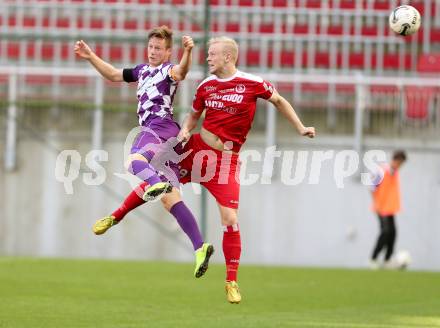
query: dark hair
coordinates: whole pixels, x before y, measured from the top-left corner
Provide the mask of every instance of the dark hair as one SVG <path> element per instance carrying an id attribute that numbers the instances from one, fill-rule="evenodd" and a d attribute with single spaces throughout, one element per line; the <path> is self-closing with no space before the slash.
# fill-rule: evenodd
<path id="1" fill-rule="evenodd" d="M 393 153 L 393 160 L 398 160 L 403 162 L 406 161 L 407 157 L 405 151 L 401 150 L 398 150 Z"/>
<path id="2" fill-rule="evenodd" d="M 169 27 L 165 25 L 161 26 L 153 29 L 148 35 L 148 42 L 151 38 L 155 37 L 157 38 L 164 39 L 166 42 L 166 46 L 167 48 L 171 48 L 172 44 L 172 35 L 173 33 Z"/>

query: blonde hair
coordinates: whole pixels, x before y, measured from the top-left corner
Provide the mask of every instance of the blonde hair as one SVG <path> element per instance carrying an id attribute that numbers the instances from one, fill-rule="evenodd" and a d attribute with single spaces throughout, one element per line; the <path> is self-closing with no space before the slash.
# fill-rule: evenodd
<path id="1" fill-rule="evenodd" d="M 172 47 L 172 37 L 173 33 L 169 27 L 165 25 L 161 26 L 153 29 L 148 35 L 148 42 L 151 38 L 155 37 L 160 39 L 164 39 L 165 41 L 166 46 L 168 49 Z"/>
<path id="2" fill-rule="evenodd" d="M 222 43 L 223 45 L 223 51 L 225 54 L 230 53 L 235 64 L 236 63 L 238 58 L 238 46 L 237 42 L 233 39 L 225 36 L 221 36 L 219 37 L 215 37 L 211 38 L 208 42 L 208 47 L 216 43 Z"/>

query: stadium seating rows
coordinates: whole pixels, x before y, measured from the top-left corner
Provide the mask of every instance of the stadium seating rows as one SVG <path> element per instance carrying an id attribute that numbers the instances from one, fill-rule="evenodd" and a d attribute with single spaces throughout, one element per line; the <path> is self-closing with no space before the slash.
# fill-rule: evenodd
<path id="1" fill-rule="evenodd" d="M 211 5 L 223 8 L 212 17 L 211 31 L 215 33 L 227 33 L 238 36 L 238 41 L 243 45 L 240 63 L 249 66 L 297 68 L 343 69 L 392 70 L 412 70 L 417 59 L 418 51 L 414 51 L 413 44 L 418 43 L 420 48 L 427 42 L 440 45 L 440 24 L 431 24 L 428 41 L 423 36 L 424 32 L 422 28 L 415 38 L 395 38 L 384 23 L 386 10 L 395 5 L 395 1 L 364 1 L 330 0 L 326 1 L 304 0 L 263 0 L 259 1 L 237 0 L 215 0 Z M 144 32 L 156 25 L 168 25 L 180 31 L 201 35 L 201 28 L 199 24 L 189 21 L 182 16 L 152 19 L 151 15 L 160 13 L 160 4 L 180 6 L 187 6 L 192 14 L 199 13 L 196 8 L 203 3 L 199 0 L 104 0 L 88 1 L 84 0 L 33 1 L 39 5 L 25 10 L 17 4 L 8 6 L 0 18 L 0 27 L 16 41 L 0 41 L 0 53 L 4 59 L 23 62 L 42 63 L 55 60 L 72 62 L 71 45 L 74 41 L 74 35 L 89 35 L 98 53 L 103 54 L 106 59 L 121 63 L 128 62 L 135 62 L 146 56 L 143 47 Z M 280 8 L 294 5 L 305 11 L 305 16 L 298 15 L 292 22 Z M 136 17 L 137 3 L 156 5 L 149 17 Z M 129 45 L 113 40 L 113 35 L 123 40 L 128 36 L 134 36 Z M 358 20 L 343 15 L 335 17 L 341 13 L 352 15 L 350 11 L 356 8 L 357 15 L 361 15 Z M 424 14 L 424 1 L 411 2 Z M 91 14 L 84 15 L 82 4 L 93 9 Z M 130 5 L 121 12 L 113 9 L 119 8 L 122 2 Z M 244 8 L 243 15 L 234 15 L 234 8 Z M 402 41 L 411 44 L 402 51 L 399 45 Z M 270 16 L 272 12 L 269 8 L 278 9 L 278 16 Z M 369 14 L 359 12 L 359 8 L 369 8 Z M 327 41 L 336 42 L 334 49 L 330 49 Z M 341 8 L 330 14 L 325 8 Z M 199 53 L 198 63 L 204 62 L 204 55 Z M 431 12 L 438 14 L 433 0 Z M 277 47 L 270 43 L 274 41 L 283 43 Z M 267 7 L 268 17 L 261 6 Z M 265 37 L 266 47 L 261 43 Z M 298 48 L 298 40 L 303 44 Z M 63 3 L 72 7 L 63 7 Z M 67 9 L 73 9 L 73 14 Z"/>
<path id="2" fill-rule="evenodd" d="M 330 0 L 326 1 L 318 0 L 211 0 L 210 3 L 213 6 L 225 5 L 227 6 L 236 5 L 246 7 L 263 6 L 279 8 L 290 7 L 290 6 L 310 8 L 320 8 L 324 7 L 333 8 L 348 9 L 365 8 L 369 8 L 377 10 L 391 10 L 397 1 L 381 0 L 375 0 L 371 1 L 367 0 Z M 201 5 L 205 4 L 203 0 L 121 0 L 68 0 L 66 1 L 60 0 L 60 2 L 68 2 L 81 3 L 85 2 L 100 3 L 105 3 L 112 4 L 121 2 L 126 3 L 151 4 L 159 4 L 186 5 L 184 4 Z M 424 13 L 424 4 L 423 0 L 411 1 L 411 5 L 415 6 L 422 13 Z"/>
<path id="3" fill-rule="evenodd" d="M 316 52 L 312 63 L 309 63 L 309 56 L 306 50 L 299 54 L 298 52 L 285 50 L 280 53 L 280 63 L 282 67 L 293 68 L 295 64 L 295 56 L 301 56 L 301 62 L 306 66 L 312 66 L 318 68 L 326 69 L 330 68 L 331 54 L 328 52 Z M 8 59 L 18 61 L 22 58 L 25 60 L 31 60 L 36 57 L 37 47 L 34 42 L 29 42 L 25 45 L 24 49 L 20 49 L 20 43 L 16 41 L 7 42 L 6 49 L 6 54 Z M 383 59 L 383 66 L 388 69 L 394 70 L 398 70 L 401 65 L 406 69 L 411 69 L 411 58 L 409 54 L 404 55 L 402 64 L 399 53 L 385 53 Z M 362 52 L 353 52 L 349 54 L 348 63 L 349 68 L 354 69 L 364 69 L 368 59 L 366 54 Z M 54 43 L 49 42 L 44 42 L 41 46 L 39 56 L 43 62 L 50 62 L 56 60 L 56 52 Z M 261 50 L 249 48 L 245 54 L 247 66 L 259 66 L 262 59 Z M 123 54 L 124 46 L 118 45 L 111 45 L 108 54 L 105 58 L 113 62 L 124 62 Z M 67 61 L 72 55 L 73 47 L 73 43 L 61 43 L 59 52 L 61 61 Z M 136 62 L 137 54 L 137 50 L 135 46 L 131 45 L 128 49 L 129 55 L 125 62 Z M 268 50 L 267 67 L 273 67 L 275 59 L 275 55 L 273 50 Z M 342 68 L 343 56 L 341 52 L 336 53 L 336 68 Z M 379 60 L 375 53 L 370 56 L 371 69 L 375 69 Z M 103 56 L 103 46 L 98 44 L 94 47 L 95 51 L 99 56 Z M 198 54 L 199 63 L 204 62 L 205 56 L 201 50 Z M 4 45 L 0 42 L 0 53 Z M 146 58 L 146 50 L 144 49 L 143 57 Z"/>
<path id="4" fill-rule="evenodd" d="M 316 28 L 312 28 L 310 25 L 298 23 L 293 25 L 281 22 L 279 30 L 275 30 L 275 24 L 272 22 L 261 22 L 256 26 L 250 23 L 245 26 L 238 22 L 226 22 L 224 26 L 214 18 L 210 28 L 214 32 L 240 33 L 238 32 L 265 34 L 279 33 L 297 35 L 320 34 L 333 36 L 348 35 L 377 36 L 388 36 L 393 34 L 387 27 L 382 30 L 378 25 L 363 25 L 358 32 L 353 25 L 346 31 L 342 24 L 333 24 L 325 27 L 318 24 Z M 111 31 L 116 29 L 132 31 L 137 30 L 150 30 L 154 24 L 150 21 L 146 21 L 142 23 L 134 19 L 126 20 L 120 23 L 117 18 L 112 18 L 108 23 L 104 18 L 92 17 L 87 23 L 81 16 L 75 20 L 65 17 L 59 17 L 54 20 L 49 17 L 43 17 L 40 24 L 36 16 L 27 15 L 19 22 L 16 16 L 9 16 L 6 22 L 0 15 L 0 26 L 6 25 L 9 29 L 16 27 L 25 29 L 42 28 L 42 30 L 55 28 L 60 29 L 68 29 L 73 28 L 79 32 L 83 29 L 100 30 L 108 27 Z M 179 30 L 187 29 L 187 23 L 183 21 L 176 23 L 169 20 L 160 20 L 157 25 L 177 26 Z M 440 42 L 440 27 L 433 26 L 430 32 L 430 42 Z M 190 32 L 202 32 L 201 26 L 195 23 L 189 24 Z M 410 42 L 412 38 L 406 38 L 405 41 Z M 418 42 L 423 42 L 423 38 L 418 38 Z M 423 28 L 418 34 L 424 34 Z"/>

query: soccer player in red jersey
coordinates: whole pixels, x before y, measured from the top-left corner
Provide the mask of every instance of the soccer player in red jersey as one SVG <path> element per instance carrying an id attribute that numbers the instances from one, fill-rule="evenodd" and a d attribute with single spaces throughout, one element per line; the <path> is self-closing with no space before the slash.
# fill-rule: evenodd
<path id="1" fill-rule="evenodd" d="M 188 140 L 185 149 L 193 149 L 192 153 L 184 159 L 181 165 L 183 169 L 199 171 L 199 163 L 192 162 L 198 152 L 213 150 L 217 155 L 216 170 L 211 181 L 201 182 L 217 200 L 224 232 L 223 239 L 223 248 L 226 264 L 226 290 L 228 302 L 239 303 L 241 299 L 237 283 L 237 273 L 241 251 L 241 244 L 237 213 L 239 204 L 238 153 L 246 140 L 247 135 L 251 127 L 255 112 L 257 99 L 261 98 L 270 101 L 286 118 L 301 135 L 313 138 L 315 134 L 315 128 L 304 126 L 287 100 L 280 96 L 270 83 L 257 76 L 239 71 L 236 67 L 236 63 L 238 56 L 238 47 L 235 41 L 226 37 L 218 37 L 210 40 L 207 60 L 211 76 L 207 78 L 198 86 L 193 103 L 193 111 L 188 115 L 183 124 L 179 135 L 181 140 Z M 200 134 L 195 134 L 190 137 L 190 133 L 195 127 L 204 110 L 205 115 Z M 180 182 L 195 181 L 191 176 L 184 176 Z M 230 162 L 230 171 L 222 169 L 222 163 Z M 231 157 L 227 162 L 223 159 L 226 154 Z M 206 161 L 200 165 L 212 166 Z"/>
<path id="2" fill-rule="evenodd" d="M 238 55 L 238 45 L 233 39 L 226 37 L 218 37 L 210 40 L 207 60 L 211 76 L 202 81 L 198 87 L 193 102 L 193 110 L 184 120 L 178 138 L 185 142 L 184 151 L 190 153 L 181 163 L 181 183 L 196 182 L 206 187 L 216 200 L 219 208 L 223 230 L 223 249 L 226 265 L 226 288 L 227 300 L 231 303 L 240 303 L 241 297 L 237 282 L 237 274 L 241 252 L 241 241 L 237 215 L 239 202 L 239 167 L 238 154 L 245 141 L 252 124 L 256 108 L 257 99 L 261 98 L 270 101 L 285 117 L 300 135 L 312 138 L 316 135 L 314 127 L 305 127 L 288 101 L 279 94 L 270 83 L 257 76 L 239 71 L 236 67 Z M 204 111 L 205 116 L 200 133 L 190 135 Z M 163 203 L 167 209 L 170 205 L 171 197 L 167 197 Z M 138 198 L 136 206 L 140 205 L 143 201 Z M 128 212 L 132 209 L 125 207 L 124 211 Z M 133 191 L 129 198 L 137 194 Z M 211 177 L 208 181 L 205 176 Z"/>

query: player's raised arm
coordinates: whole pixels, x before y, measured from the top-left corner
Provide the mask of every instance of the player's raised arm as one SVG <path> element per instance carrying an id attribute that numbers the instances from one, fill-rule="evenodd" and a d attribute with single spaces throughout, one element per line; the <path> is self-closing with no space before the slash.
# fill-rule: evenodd
<path id="1" fill-rule="evenodd" d="M 310 138 L 314 138 L 316 134 L 314 127 L 305 127 L 299 118 L 291 104 L 275 90 L 271 97 L 268 100 L 285 116 L 292 126 L 294 126 L 297 130 L 302 136 L 307 136 Z"/>
<path id="2" fill-rule="evenodd" d="M 110 64 L 106 62 L 96 55 L 86 43 L 82 40 L 75 42 L 74 52 L 80 57 L 89 61 L 102 76 L 111 81 L 116 82 L 123 82 L 123 74 L 121 69 L 117 69 Z"/>
<path id="3" fill-rule="evenodd" d="M 184 80 L 190 68 L 192 61 L 192 49 L 194 45 L 193 39 L 189 36 L 183 36 L 182 39 L 183 54 L 179 64 L 174 66 L 171 70 L 171 76 L 175 81 L 179 81 Z"/>

